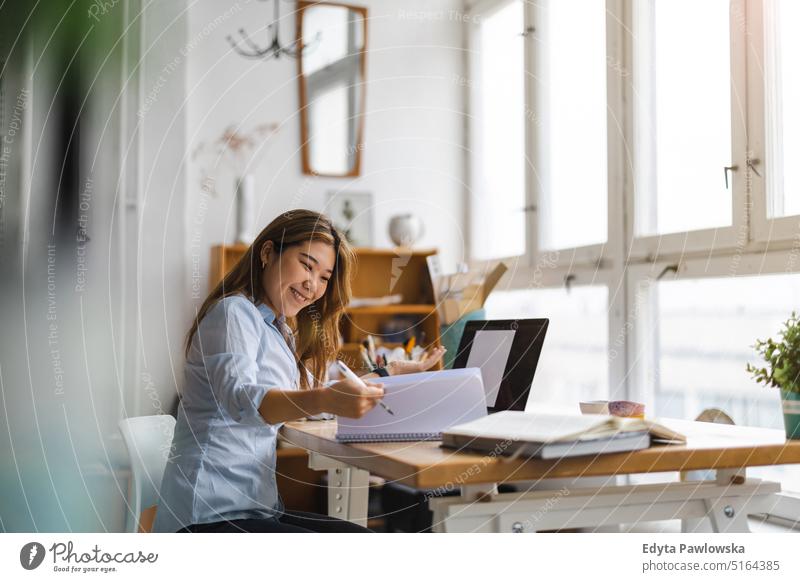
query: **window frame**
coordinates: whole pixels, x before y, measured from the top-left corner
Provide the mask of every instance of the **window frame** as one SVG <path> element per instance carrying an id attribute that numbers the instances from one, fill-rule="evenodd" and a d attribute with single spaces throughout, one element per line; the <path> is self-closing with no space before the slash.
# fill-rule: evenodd
<path id="1" fill-rule="evenodd" d="M 755 242 L 770 247 L 783 248 L 788 242 L 795 246 L 800 246 L 800 215 L 792 215 L 773 218 L 768 217 L 768 196 L 766 179 L 770 168 L 764 161 L 768 161 L 766 129 L 771 120 L 767 106 L 769 90 L 765 73 L 767 54 L 765 27 L 765 16 L 769 3 L 762 0 L 750 0 L 747 4 L 747 34 L 750 41 L 748 48 L 748 96 L 748 133 L 751 139 L 751 163 L 755 164 L 760 176 L 751 173 L 752 205 L 752 238 Z"/>
<path id="2" fill-rule="evenodd" d="M 501 284 L 502 290 L 548 288 L 569 285 L 606 284 L 608 289 L 609 354 L 616 349 L 622 354 L 609 362 L 609 390 L 614 396 L 653 403 L 655 384 L 646 378 L 658 353 L 649 339 L 658 329 L 657 313 L 641 295 L 640 284 L 648 280 L 650 285 L 659 278 L 682 279 L 800 273 L 800 214 L 768 220 L 765 181 L 753 171 L 753 167 L 764 176 L 765 131 L 768 121 L 765 105 L 766 82 L 761 68 L 764 54 L 763 0 L 731 0 L 729 25 L 731 32 L 731 130 L 732 164 L 739 168 L 731 174 L 732 221 L 730 226 L 648 236 L 635 236 L 635 174 L 636 166 L 634 98 L 634 3 L 644 0 L 606 0 L 608 175 L 608 234 L 607 243 L 554 251 L 540 248 L 537 229 L 539 192 L 536 179 L 536 165 L 542 141 L 530 119 L 526 119 L 526 199 L 529 206 L 525 254 L 487 262 L 470 260 L 472 266 L 503 261 L 512 268 Z M 525 62 L 527 74 L 525 100 L 528 111 L 539 111 L 534 80 L 540 69 L 540 56 L 535 53 L 536 32 L 526 36 Z M 526 27 L 535 27 L 543 4 L 524 0 Z M 489 6 L 500 6 L 509 0 L 481 0 L 468 9 L 470 15 L 478 15 Z"/>
<path id="3" fill-rule="evenodd" d="M 534 258 L 538 252 L 559 252 L 559 265 L 567 267 L 582 266 L 591 269 L 617 256 L 621 241 L 614 238 L 613 233 L 622 231 L 623 223 L 621 214 L 618 210 L 621 206 L 625 177 L 622 163 L 625 140 L 623 119 L 624 109 L 624 91 L 621 82 L 623 75 L 611 65 L 606 70 L 606 167 L 607 223 L 606 242 L 558 249 L 542 248 L 539 238 L 538 218 L 542 215 L 539 211 L 543 195 L 536 168 L 543 160 L 542 152 L 547 138 L 535 123 L 526 123 L 532 140 L 528 166 L 530 170 L 529 183 L 532 192 L 530 217 L 533 223 L 530 231 Z M 526 52 L 530 67 L 528 75 L 530 82 L 526 96 L 527 110 L 536 113 L 544 110 L 543 100 L 537 90 L 535 80 L 541 77 L 546 52 L 536 50 L 542 42 L 541 34 L 535 24 L 542 21 L 546 2 L 532 3 L 526 2 L 526 26 L 534 31 L 527 36 Z M 623 9 L 621 0 L 606 0 L 606 62 L 622 63 L 624 50 L 622 19 Z"/>
<path id="4" fill-rule="evenodd" d="M 467 45 L 465 66 L 468 76 L 464 85 L 465 101 L 469 112 L 474 111 L 480 102 L 481 71 L 479 61 L 470 57 L 480 51 L 480 26 L 485 19 L 513 2 L 522 1 L 525 21 L 521 33 L 529 26 L 530 14 L 527 0 L 477 0 L 466 7 L 465 21 L 468 27 L 466 38 Z M 475 181 L 476 171 L 472 155 L 472 146 L 480 140 L 480 131 L 474 123 L 475 115 L 469 114 L 466 121 L 467 151 L 465 164 L 468 177 L 466 213 L 467 231 L 467 262 L 471 267 L 484 261 L 474 259 L 473 246 L 474 242 L 472 225 L 474 210 L 471 203 L 473 196 L 472 185 Z M 530 156 L 526 151 L 526 159 L 524 180 L 525 190 L 525 205 L 520 211 L 525 213 L 525 251 L 520 255 L 504 257 L 496 260 L 508 262 L 521 260 L 527 265 L 533 265 L 538 249 L 533 233 L 536 221 L 530 209 L 536 207 L 535 195 L 531 186 L 532 167 Z M 523 60 L 526 71 L 524 83 L 524 101 L 526 110 L 529 110 L 529 97 L 531 93 L 531 80 L 528 41 L 529 37 L 525 36 Z M 525 123 L 525 134 L 524 138 L 526 150 L 531 151 L 532 144 L 530 124 Z"/>
<path id="5" fill-rule="evenodd" d="M 628 23 L 632 32 L 628 37 L 626 58 L 631 74 L 627 89 L 626 101 L 631 104 L 629 114 L 630 138 L 635 145 L 631 152 L 632 162 L 628 166 L 627 184 L 631 187 L 625 203 L 628 216 L 632 217 L 629 259 L 654 260 L 661 256 L 680 255 L 685 253 L 722 251 L 735 249 L 747 242 L 748 212 L 747 176 L 750 170 L 747 161 L 747 122 L 746 118 L 747 104 L 746 31 L 735 15 L 744 13 L 744 0 L 731 0 L 729 25 L 731 44 L 730 62 L 731 76 L 731 164 L 738 169 L 731 172 L 731 196 L 732 222 L 729 226 L 641 236 L 636 236 L 635 219 L 638 209 L 637 200 L 636 153 L 639 149 L 640 140 L 636 115 L 636 78 L 635 53 L 637 46 L 631 35 L 636 34 L 636 5 L 655 0 L 626 0 Z M 724 178 L 721 170 L 720 181 Z"/>
<path id="6" fill-rule="evenodd" d="M 627 332 L 623 316 L 625 289 L 618 270 L 607 268 L 574 268 L 560 263 L 557 257 L 553 256 L 554 251 L 542 255 L 538 264 L 531 267 L 512 267 L 503 282 L 502 287 L 498 287 L 498 291 L 514 291 L 523 290 L 530 291 L 563 288 L 569 289 L 590 286 L 604 286 L 607 290 L 609 364 L 608 373 L 609 398 L 628 399 L 628 389 L 625 380 L 626 355 L 624 351 L 624 337 Z M 615 350 L 619 353 L 611 358 L 611 350 Z"/>
<path id="7" fill-rule="evenodd" d="M 702 254 L 707 256 L 732 255 L 800 247 L 800 214 L 768 219 L 764 175 L 766 111 L 765 106 L 765 82 L 762 67 L 764 57 L 763 0 L 730 0 L 732 105 L 732 161 L 739 168 L 731 174 L 732 222 L 731 226 L 646 236 L 635 236 L 634 218 L 636 214 L 635 186 L 636 150 L 628 144 L 636 143 L 636 123 L 633 106 L 627 107 L 635 95 L 633 52 L 636 48 L 632 38 L 635 0 L 606 0 L 607 48 L 608 207 L 606 243 L 558 250 L 561 266 L 594 268 L 604 264 L 650 262 Z M 520 260 L 534 268 L 540 253 L 551 249 L 539 249 L 538 232 L 540 190 L 537 186 L 536 166 L 542 141 L 529 119 L 526 128 L 526 250 L 522 255 L 502 258 L 507 261 Z M 527 72 L 525 87 L 526 108 L 530 111 L 540 110 L 534 79 L 542 67 L 536 52 L 535 24 L 544 4 L 524 1 L 525 27 L 534 27 L 534 32 L 526 36 L 525 60 Z M 471 23 L 470 48 L 475 51 L 474 25 L 485 15 L 513 0 L 480 0 L 469 8 L 467 22 Z M 474 101 L 474 88 L 479 85 L 479 75 L 466 56 L 473 88 L 466 88 L 467 103 Z M 468 128 L 468 141 L 476 140 L 475 132 Z M 472 163 L 468 156 L 467 167 L 471 169 Z"/>
<path id="8" fill-rule="evenodd" d="M 792 255 L 792 251 L 784 250 L 767 253 L 751 253 L 743 255 L 732 265 L 730 256 L 700 257 L 685 260 L 677 264 L 667 260 L 636 264 L 628 267 L 626 277 L 627 296 L 631 298 L 631 312 L 637 317 L 631 317 L 629 341 L 626 346 L 628 365 L 628 393 L 633 400 L 652 403 L 654 399 L 654 384 L 648 380 L 656 367 L 651 363 L 657 354 L 652 347 L 654 334 L 658 334 L 658 322 L 648 298 L 639 286 L 644 285 L 647 290 L 651 289 L 661 280 L 670 281 L 763 276 L 785 274 L 800 274 L 800 262 L 793 271 L 785 269 Z"/>

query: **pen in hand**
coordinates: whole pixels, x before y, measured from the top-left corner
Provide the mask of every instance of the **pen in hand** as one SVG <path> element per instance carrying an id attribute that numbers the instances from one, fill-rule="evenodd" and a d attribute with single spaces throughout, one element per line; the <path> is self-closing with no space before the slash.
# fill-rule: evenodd
<path id="1" fill-rule="evenodd" d="M 346 378 L 356 382 L 360 384 L 361 386 L 366 387 L 366 385 L 361 378 L 356 375 L 345 363 L 340 360 L 337 360 L 337 365 L 340 371 Z M 381 400 L 377 401 L 385 411 L 390 414 L 394 416 L 394 412 Z"/>

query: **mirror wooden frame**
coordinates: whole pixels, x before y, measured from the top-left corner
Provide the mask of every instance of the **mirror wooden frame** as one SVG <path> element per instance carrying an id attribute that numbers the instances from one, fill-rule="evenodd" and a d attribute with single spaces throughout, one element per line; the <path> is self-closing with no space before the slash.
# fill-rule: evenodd
<path id="1" fill-rule="evenodd" d="M 305 10 L 317 6 L 336 6 L 346 8 L 359 14 L 363 23 L 363 46 L 360 53 L 361 59 L 359 69 L 361 86 L 360 91 L 360 111 L 358 115 L 355 143 L 355 158 L 351 169 L 347 172 L 339 174 L 322 173 L 314 171 L 311 166 L 310 151 L 308 113 L 309 115 L 308 93 L 303 67 L 303 57 L 297 58 L 299 87 L 301 136 L 301 152 L 302 174 L 325 177 L 355 177 L 360 175 L 363 144 L 365 104 L 366 100 L 366 63 L 368 40 L 368 8 L 337 2 L 298 0 L 296 16 L 296 36 L 298 45 L 302 50 L 303 18 Z"/>

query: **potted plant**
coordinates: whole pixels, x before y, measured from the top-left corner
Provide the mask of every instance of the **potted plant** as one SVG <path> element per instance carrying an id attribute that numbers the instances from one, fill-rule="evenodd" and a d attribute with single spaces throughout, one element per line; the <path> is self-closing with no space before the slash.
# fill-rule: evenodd
<path id="1" fill-rule="evenodd" d="M 781 390 L 782 405 L 787 438 L 794 439 L 800 439 L 800 320 L 794 311 L 789 318 L 783 325 L 783 329 L 778 333 L 780 340 L 776 341 L 771 338 L 764 340 L 757 340 L 753 347 L 766 363 L 766 367 L 758 367 L 747 363 L 747 371 L 751 373 L 756 381 Z"/>

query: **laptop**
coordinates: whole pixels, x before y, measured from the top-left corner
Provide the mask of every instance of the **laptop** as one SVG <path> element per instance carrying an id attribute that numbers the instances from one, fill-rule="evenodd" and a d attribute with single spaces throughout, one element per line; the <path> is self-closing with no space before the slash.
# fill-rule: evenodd
<path id="1" fill-rule="evenodd" d="M 337 422 L 336 439 L 341 442 L 397 442 L 441 439 L 442 432 L 452 426 L 465 423 L 498 411 L 511 410 L 524 410 L 537 366 L 549 320 L 545 319 L 470 321 L 466 324 L 452 370 L 426 372 L 379 379 L 385 390 L 384 402 L 387 408 L 375 407 L 361 418 L 355 419 L 340 417 Z"/>
<path id="2" fill-rule="evenodd" d="M 454 363 L 452 368 L 480 368 L 485 392 L 488 413 L 506 410 L 524 411 L 543 346 L 550 319 L 537 319 L 489 320 L 473 320 L 466 323 Z"/>

